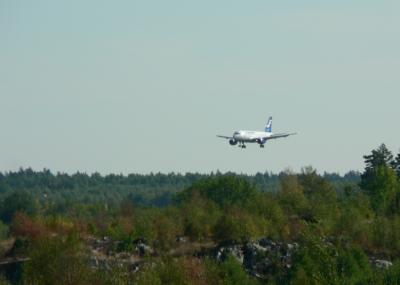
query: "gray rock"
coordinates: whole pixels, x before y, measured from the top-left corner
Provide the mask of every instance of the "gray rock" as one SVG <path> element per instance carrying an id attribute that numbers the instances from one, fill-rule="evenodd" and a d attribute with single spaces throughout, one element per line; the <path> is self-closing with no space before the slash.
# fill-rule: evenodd
<path id="1" fill-rule="evenodd" d="M 299 246 L 296 242 L 294 243 L 289 243 L 287 244 L 287 248 L 290 252 L 291 251 L 295 250 L 299 248 Z"/>
<path id="2" fill-rule="evenodd" d="M 149 246 L 146 244 L 142 242 L 139 242 L 136 246 L 136 248 L 140 256 L 143 256 L 147 254 L 151 254 L 153 253 L 153 249 Z"/>
<path id="3" fill-rule="evenodd" d="M 281 242 L 275 242 L 268 238 L 263 238 L 257 241 L 250 242 L 245 245 L 243 250 L 244 254 L 244 260 L 243 264 L 246 270 L 252 275 L 258 278 L 267 279 L 278 271 L 284 269 L 289 269 L 292 265 L 292 254 L 298 247 L 297 243 L 288 244 Z"/>
<path id="4" fill-rule="evenodd" d="M 226 260 L 229 255 L 231 255 L 241 264 L 243 264 L 244 259 L 244 255 L 243 251 L 242 246 L 238 245 L 231 245 L 233 246 L 221 247 L 216 250 L 215 256 L 216 260 L 221 261 L 222 261 Z"/>
<path id="5" fill-rule="evenodd" d="M 266 238 L 261 238 L 263 239 L 260 239 L 258 243 L 260 244 L 260 246 L 267 248 L 272 248 L 276 247 L 276 243 L 270 239 Z"/>
<path id="6" fill-rule="evenodd" d="M 386 260 L 382 260 L 376 259 L 377 260 L 372 260 L 373 265 L 377 268 L 383 269 L 387 269 L 391 267 L 394 264 L 391 262 Z"/>
<path id="7" fill-rule="evenodd" d="M 187 238 L 183 236 L 178 236 L 176 239 L 177 242 L 180 243 L 186 243 L 187 242 Z"/>

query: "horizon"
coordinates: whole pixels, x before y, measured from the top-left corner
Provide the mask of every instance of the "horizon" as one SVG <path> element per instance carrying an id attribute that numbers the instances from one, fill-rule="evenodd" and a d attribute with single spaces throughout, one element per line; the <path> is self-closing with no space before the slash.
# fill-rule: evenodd
<path id="1" fill-rule="evenodd" d="M 232 174 L 235 175 L 254 176 L 258 174 L 264 175 L 265 174 L 276 176 L 279 176 L 280 174 L 289 172 L 295 175 L 301 174 L 307 168 L 311 167 L 311 169 L 316 171 L 317 174 L 322 176 L 327 175 L 338 175 L 342 177 L 348 174 L 352 174 L 353 173 L 361 175 L 363 171 L 355 170 L 349 170 L 342 173 L 336 172 L 322 172 L 316 169 L 311 166 L 304 166 L 298 171 L 294 171 L 290 169 L 284 169 L 278 172 L 268 171 L 252 173 L 240 173 L 236 172 L 228 171 L 213 170 L 209 172 L 156 172 L 140 173 L 136 172 L 128 173 L 111 173 L 90 172 L 80 171 L 70 172 L 56 171 L 46 168 L 40 170 L 29 167 L 25 168 L 20 167 L 20 168 L 13 170 L 4 170 L 0 171 L 1 174 L 5 174 L 16 173 L 23 171 L 31 170 L 36 173 L 42 173 L 48 171 L 53 175 L 58 175 L 58 174 L 71 176 L 77 174 L 84 174 L 90 176 L 98 174 L 103 177 L 111 175 L 121 175 L 125 177 L 132 175 L 140 175 L 144 176 L 155 175 L 182 175 L 182 176 L 194 174 L 203 175 L 213 175 L 217 174 L 226 175 Z"/>

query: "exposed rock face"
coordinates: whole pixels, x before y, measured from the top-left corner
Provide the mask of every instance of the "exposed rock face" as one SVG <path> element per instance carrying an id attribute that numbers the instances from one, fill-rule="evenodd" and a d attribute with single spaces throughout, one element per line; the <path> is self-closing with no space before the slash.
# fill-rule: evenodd
<path id="1" fill-rule="evenodd" d="M 213 254 L 216 260 L 221 261 L 222 261 L 226 260 L 229 255 L 231 255 L 236 259 L 242 264 L 243 264 L 244 260 L 244 253 L 243 246 L 241 245 L 230 245 L 228 246 L 222 246 L 218 248 L 216 248 L 214 253 Z"/>
<path id="2" fill-rule="evenodd" d="M 376 267 L 377 268 L 383 269 L 387 269 L 391 267 L 394 264 L 391 262 L 386 260 L 376 259 L 372 258 L 371 261 L 372 265 Z"/>
<path id="3" fill-rule="evenodd" d="M 224 261 L 230 256 L 234 257 L 245 269 L 250 274 L 261 279 L 267 279 L 275 275 L 279 272 L 289 270 L 292 266 L 292 258 L 294 254 L 299 248 L 298 243 L 287 243 L 278 241 L 274 241 L 268 238 L 263 238 L 258 240 L 253 241 L 242 244 L 214 245 L 210 247 L 196 250 L 189 253 L 190 255 L 195 255 L 199 257 L 209 256 L 219 261 Z M 91 265 L 96 268 L 108 269 L 112 266 L 116 265 L 121 266 L 126 265 L 132 273 L 139 270 L 139 267 L 143 266 L 144 256 L 157 255 L 151 246 L 147 244 L 146 240 L 140 239 L 133 241 L 134 248 L 130 251 L 116 251 L 119 241 L 114 241 L 107 237 L 100 239 L 91 239 L 87 240 L 90 250 L 90 257 Z M 386 260 L 370 257 L 371 264 L 376 268 L 383 269 L 387 269 L 392 266 L 392 262 Z M 183 237 L 177 237 L 177 244 L 188 244 L 187 240 Z M 184 251 L 179 255 L 183 255 L 189 254 Z"/>
<path id="4" fill-rule="evenodd" d="M 95 268 L 108 269 L 115 265 L 120 266 L 126 265 L 131 271 L 136 272 L 139 268 L 139 264 L 143 256 L 154 253 L 153 249 L 148 245 L 147 246 L 146 241 L 141 239 L 134 242 L 135 246 L 133 251 L 123 251 L 119 252 L 114 250 L 118 247 L 119 241 L 113 241 L 110 237 L 105 237 L 101 239 L 90 238 L 87 241 L 90 251 L 89 257 L 91 266 Z"/>
<path id="5" fill-rule="evenodd" d="M 247 243 L 243 245 L 237 245 L 221 246 L 215 249 L 212 255 L 213 255 L 216 260 L 221 261 L 225 260 L 229 255 L 233 256 L 238 262 L 240 262 L 249 273 L 259 278 L 266 278 L 281 269 L 289 269 L 291 266 L 291 260 L 292 254 L 299 246 L 295 243 L 289 243 L 275 242 L 266 238 L 264 238 L 257 241 Z"/>
<path id="6" fill-rule="evenodd" d="M 272 240 L 268 238 L 262 238 L 262 239 L 246 243 L 247 244 L 234 244 L 226 246 L 220 246 L 214 249 L 211 255 L 218 261 L 224 261 L 230 255 L 234 257 L 237 261 L 241 263 L 246 270 L 252 275 L 261 279 L 268 279 L 268 277 L 276 274 L 277 272 L 290 269 L 292 266 L 292 258 L 294 253 L 300 246 L 296 243 L 286 243 Z M 387 260 L 370 257 L 370 261 L 373 266 L 380 269 L 388 269 L 394 264 Z M 327 245 L 332 245 L 328 241 Z"/>

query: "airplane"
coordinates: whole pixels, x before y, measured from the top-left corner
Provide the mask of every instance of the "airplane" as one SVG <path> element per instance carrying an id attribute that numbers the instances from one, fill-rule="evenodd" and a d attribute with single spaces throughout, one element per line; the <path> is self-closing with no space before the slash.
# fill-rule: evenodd
<path id="1" fill-rule="evenodd" d="M 229 140 L 229 144 L 233 146 L 239 144 L 239 148 L 246 148 L 245 143 L 258 143 L 260 146 L 260 148 L 264 148 L 265 143 L 270 139 L 274 139 L 286 137 L 298 134 L 296 133 L 272 133 L 272 117 L 269 117 L 267 124 L 264 131 L 247 131 L 245 130 L 235 131 L 232 136 L 227 136 L 217 135 L 217 137 L 227 139 Z"/>

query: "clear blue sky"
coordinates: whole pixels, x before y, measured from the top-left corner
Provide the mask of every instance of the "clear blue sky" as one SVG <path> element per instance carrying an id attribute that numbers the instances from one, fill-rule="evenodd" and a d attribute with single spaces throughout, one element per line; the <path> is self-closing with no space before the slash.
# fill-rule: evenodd
<path id="1" fill-rule="evenodd" d="M 397 154 L 400 144 L 400 1 L 343 1 L 112 1 L 0 0 L 0 172 L 30 166 L 36 169 L 48 168 L 54 171 L 118 172 L 208 172 L 217 170 L 250 173 L 269 171 L 277 172 L 289 167 L 296 171 L 308 164 L 320 170 L 343 172 L 364 167 L 362 156 L 383 142 Z M 299 131 L 300 135 L 268 143 L 263 151 L 253 144 L 244 151 L 216 138 L 216 134 L 230 134 L 236 129 L 263 129 L 269 115 L 274 116 L 274 131 Z"/>

